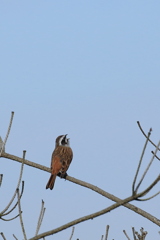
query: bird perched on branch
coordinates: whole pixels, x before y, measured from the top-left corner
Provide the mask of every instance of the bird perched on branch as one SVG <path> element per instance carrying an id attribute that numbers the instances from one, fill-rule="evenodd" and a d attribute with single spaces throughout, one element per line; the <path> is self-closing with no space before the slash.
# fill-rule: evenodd
<path id="1" fill-rule="evenodd" d="M 69 167 L 73 157 L 73 153 L 72 150 L 69 145 L 69 138 L 67 138 L 67 134 L 65 135 L 61 135 L 56 138 L 55 147 L 55 148 L 52 154 L 51 161 L 51 175 L 48 182 L 46 186 L 46 189 L 50 188 L 52 190 L 54 186 L 55 180 L 57 175 L 60 175 L 61 178 L 65 178 L 67 175 L 67 173 L 66 173 Z"/>

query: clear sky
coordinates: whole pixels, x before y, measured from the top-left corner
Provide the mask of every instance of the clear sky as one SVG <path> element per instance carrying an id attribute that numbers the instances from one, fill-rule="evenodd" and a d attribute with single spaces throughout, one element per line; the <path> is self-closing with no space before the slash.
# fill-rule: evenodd
<path id="1" fill-rule="evenodd" d="M 6 148 L 6 152 L 22 157 L 22 151 L 27 150 L 26 159 L 49 167 L 51 155 L 55 144 L 55 138 L 59 135 L 68 133 L 74 154 L 74 159 L 67 174 L 71 176 L 93 184 L 121 198 L 130 196 L 132 183 L 138 162 L 145 140 L 138 128 L 136 121 L 140 121 L 146 133 L 151 126 L 153 128 L 152 139 L 156 144 L 160 138 L 159 110 L 160 104 L 160 1 L 137 0 L 133 1 L 98 1 L 92 0 L 70 1 L 45 1 L 41 0 L 29 1 L 19 1 L 1 0 L 0 5 L 0 107 L 0 135 L 4 139 L 8 125 L 11 111 L 16 111 L 11 132 Z M 23 216 L 28 238 L 34 236 L 42 198 L 45 202 L 46 211 L 40 232 L 48 231 L 75 219 L 102 209 L 111 205 L 111 201 L 89 190 L 58 178 L 53 191 L 44 189 L 50 174 L 25 166 L 23 177 L 25 181 L 25 189 L 22 201 Z M 123 232 L 124 228 L 132 238 L 131 226 L 138 230 L 142 227 L 148 231 L 148 239 L 159 240 L 159 227 L 140 216 L 127 209 L 121 207 L 99 218 L 76 225 L 73 239 L 87 240 L 88 239 L 97 240 L 104 234 L 106 225 L 110 225 L 109 239 L 125 239 Z M 5 174 L 1 190 L 1 196 L 0 209 L 2 210 L 13 194 L 19 174 L 20 164 L 6 159 L 1 159 L 1 173 Z M 19 240 L 23 238 L 18 219 L 11 222 L 1 222 L 0 231 L 5 233 L 7 239 L 12 239 L 13 232 Z M 147 202 L 132 202 L 137 206 L 159 218 L 160 214 L 160 196 Z M 156 178 L 159 172 L 160 162 L 156 159 L 140 190 L 142 190 Z M 69 239 L 72 229 L 68 229 L 46 239 L 57 239 L 55 240 Z M 149 145 L 144 159 L 143 170 L 152 156 L 150 151 L 155 149 Z M 148 196 L 158 191 L 158 185 Z M 17 215 L 17 208 L 12 215 Z"/>

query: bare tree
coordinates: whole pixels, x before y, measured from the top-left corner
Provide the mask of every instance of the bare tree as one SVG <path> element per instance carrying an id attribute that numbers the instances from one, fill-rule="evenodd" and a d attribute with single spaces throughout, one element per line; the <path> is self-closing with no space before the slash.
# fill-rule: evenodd
<path id="1" fill-rule="evenodd" d="M 76 219 L 61 226 L 55 229 L 39 234 L 38 233 L 40 229 L 43 218 L 45 211 L 44 202 L 42 199 L 42 204 L 35 234 L 36 235 L 28 240 L 33 240 L 43 239 L 48 236 L 59 232 L 72 226 L 72 230 L 70 240 L 72 239 L 74 232 L 74 226 L 79 223 L 92 219 L 107 213 L 123 205 L 125 207 L 133 211 L 147 219 L 152 222 L 158 226 L 160 226 L 160 220 L 136 206 L 132 205 L 130 202 L 135 200 L 140 201 L 148 201 L 152 198 L 156 197 L 160 192 L 158 192 L 151 196 L 144 198 L 150 191 L 160 180 L 160 174 L 155 179 L 147 188 L 140 192 L 139 189 L 155 157 L 159 160 L 159 159 L 156 155 L 160 148 L 160 141 L 157 145 L 150 140 L 152 130 L 151 128 L 146 136 L 139 122 L 137 122 L 139 127 L 146 139 L 139 162 L 132 185 L 132 194 L 125 199 L 121 199 L 91 184 L 72 177 L 70 176 L 66 176 L 66 180 L 70 181 L 76 184 L 80 185 L 89 189 L 111 200 L 115 203 L 108 207 L 97 212 L 92 213 L 86 216 Z M 21 169 L 17 187 L 13 196 L 10 201 L 5 208 L 0 213 L 0 219 L 4 221 L 9 221 L 19 217 L 24 239 L 27 240 L 27 236 L 24 225 L 22 216 L 21 203 L 21 198 L 23 194 L 24 184 L 25 183 L 21 181 L 23 172 L 23 168 L 25 164 L 32 167 L 45 171 L 50 172 L 50 168 L 41 165 L 30 161 L 25 159 L 26 151 L 23 151 L 23 157 L 21 158 L 10 154 L 5 152 L 5 147 L 10 131 L 13 119 L 14 113 L 12 111 L 10 122 L 4 143 L 0 137 L 0 157 L 7 158 L 11 160 L 16 161 L 21 163 Z M 151 160 L 149 162 L 147 167 L 144 171 L 138 183 L 137 184 L 137 179 L 147 145 L 149 142 L 155 147 L 155 151 L 152 154 Z M 146 238 L 147 232 L 144 231 L 143 228 L 140 230 L 140 234 L 133 229 L 133 234 L 134 240 L 141 240 Z M 13 218 L 5 219 L 4 216 L 9 215 L 18 205 L 19 214 Z M 107 224 L 105 235 L 101 235 L 101 239 L 107 240 L 109 231 L 109 227 Z M 17 196 L 17 201 L 15 205 L 9 210 L 8 210 L 11 206 L 16 196 Z M 0 185 L 2 184 L 3 178 L 3 173 L 0 176 Z M 124 229 L 124 233 L 128 240 L 130 239 L 125 230 Z M 20 194 L 19 189 L 21 183 L 22 182 L 22 189 Z M 1 233 L 2 238 L 6 240 L 4 233 Z M 17 239 L 15 235 L 13 235 L 15 239 Z"/>

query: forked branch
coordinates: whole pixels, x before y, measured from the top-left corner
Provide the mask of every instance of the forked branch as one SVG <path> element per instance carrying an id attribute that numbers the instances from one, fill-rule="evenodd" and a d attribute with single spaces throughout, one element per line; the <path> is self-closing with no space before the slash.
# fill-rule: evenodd
<path id="1" fill-rule="evenodd" d="M 1 211 L 0 214 L 1 219 L 4 219 L 2 218 L 3 216 L 8 214 L 14 210 L 18 203 L 18 200 L 17 202 L 11 210 L 7 212 L 7 211 L 11 205 L 14 200 L 16 196 L 17 190 L 15 190 L 15 191 L 13 195 L 13 196 L 8 204 L 4 209 L 4 210 Z M 23 155 L 21 167 L 20 172 L 19 178 L 16 189 L 18 189 L 19 189 L 19 188 L 21 181 L 23 172 L 24 162 L 26 151 L 23 151 Z M 20 196 L 21 199 L 23 193 L 24 187 L 24 181 L 22 184 L 22 190 Z M 15 219 L 13 218 L 11 219 L 9 220 L 11 220 Z"/>
<path id="2" fill-rule="evenodd" d="M 150 140 L 150 137 L 152 129 L 151 127 L 150 129 L 147 136 L 146 135 L 143 130 L 142 127 L 141 127 L 139 122 L 137 122 L 142 132 L 146 137 L 146 139 L 142 152 L 139 162 L 138 167 L 136 172 L 135 177 L 133 181 L 132 188 L 132 193 L 133 195 L 136 194 L 139 188 L 147 173 L 152 164 L 154 159 L 156 156 L 158 149 L 159 151 L 160 144 L 160 140 L 156 146 L 154 143 L 154 145 L 156 148 L 150 161 L 140 180 L 136 187 L 135 186 L 135 185 L 137 178 L 141 165 L 144 155 L 147 145 Z M 160 192 L 157 193 L 150 197 L 145 199 L 142 199 L 138 198 L 137 200 L 141 201 L 145 201 L 149 200 L 154 197 L 158 195 Z"/>
<path id="3" fill-rule="evenodd" d="M 47 232 L 45 232 L 34 237 L 29 239 L 30 240 L 37 240 L 47 236 L 52 235 L 63 230 L 68 228 L 77 224 L 88 220 L 91 219 L 95 218 L 113 210 L 114 209 L 118 208 L 118 207 L 136 199 L 137 198 L 138 198 L 145 195 L 148 191 L 152 189 L 160 180 L 160 176 L 158 176 L 152 184 L 142 192 L 135 195 L 133 195 L 112 205 L 111 206 L 99 211 L 77 219 L 66 224 L 62 226 Z"/>

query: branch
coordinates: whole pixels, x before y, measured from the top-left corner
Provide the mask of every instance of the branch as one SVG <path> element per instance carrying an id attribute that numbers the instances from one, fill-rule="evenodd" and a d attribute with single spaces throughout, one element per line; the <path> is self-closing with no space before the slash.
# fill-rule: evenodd
<path id="1" fill-rule="evenodd" d="M 27 238 L 24 226 L 22 216 L 21 206 L 20 202 L 20 198 L 19 189 L 17 189 L 17 193 L 18 205 L 19 212 L 20 220 L 21 225 L 23 234 L 25 240 L 27 240 Z"/>
<path id="2" fill-rule="evenodd" d="M 132 231 L 134 239 L 135 240 L 136 240 L 135 231 L 134 227 L 132 227 Z"/>
<path id="3" fill-rule="evenodd" d="M 160 158 L 156 155 L 155 154 L 152 150 L 151 153 L 154 154 L 157 159 L 160 160 Z"/>
<path id="4" fill-rule="evenodd" d="M 72 239 L 74 232 L 75 227 L 73 225 L 71 235 L 69 239 L 70 240 Z"/>
<path id="5" fill-rule="evenodd" d="M 1 233 L 0 233 L 3 239 L 6 240 L 5 236 L 4 235 L 2 231 Z"/>
<path id="6" fill-rule="evenodd" d="M 104 240 L 107 240 L 108 236 L 109 229 L 109 225 L 106 226 L 106 231 Z"/>
<path id="7" fill-rule="evenodd" d="M 147 201 L 155 197 L 160 194 L 160 191 L 158 192 L 150 197 L 149 197 L 145 199 L 136 199 L 139 201 Z"/>
<path id="8" fill-rule="evenodd" d="M 18 200 L 13 207 L 7 212 L 3 213 L 3 216 L 7 215 L 13 211 L 16 207 L 18 204 Z M 24 188 L 24 181 L 22 181 L 22 187 L 20 195 L 20 200 L 23 194 Z M 10 219 L 12 220 L 15 218 Z M 15 219 L 17 217 L 16 215 Z M 7 221 L 8 221 L 8 220 L 7 219 Z"/>
<path id="9" fill-rule="evenodd" d="M 131 196 L 112 205 L 111 206 L 99 211 L 77 219 L 59 227 L 50 231 L 46 232 L 45 232 L 34 237 L 28 240 L 37 240 L 47 236 L 52 235 L 63 230 L 68 228 L 77 224 L 97 217 L 107 213 L 108 212 L 112 211 L 112 210 L 117 208 L 121 205 L 123 205 L 127 203 L 128 202 L 133 201 L 133 200 L 142 196 L 146 194 L 149 190 L 150 189 L 160 180 L 160 176 L 158 176 L 152 184 L 142 192 L 138 194 L 134 195 Z"/>
<path id="10" fill-rule="evenodd" d="M 137 198 L 142 197 L 146 195 L 160 180 L 160 175 L 158 175 L 158 177 L 154 180 L 152 184 L 149 185 L 151 186 L 149 186 L 141 193 L 137 194 L 138 197 L 135 199 L 139 199 Z"/>
<path id="11" fill-rule="evenodd" d="M 115 202 L 119 202 L 121 199 L 105 191 L 98 187 L 86 182 L 80 180 L 67 175 L 66 180 L 70 181 L 71 182 L 87 188 L 92 190 L 105 197 Z M 146 218 L 155 224 L 159 226 L 160 226 L 160 220 L 155 217 L 147 212 L 129 203 L 125 203 L 124 206 L 142 216 Z M 25 164 L 50 173 L 51 172 L 50 168 L 44 166 L 27 160 L 24 160 L 24 164 Z M 23 159 L 13 155 L 6 153 L 2 153 L 2 157 L 16 161 L 21 163 L 23 160 Z"/>
<path id="12" fill-rule="evenodd" d="M 18 182 L 17 187 L 16 189 L 20 189 L 19 188 L 21 181 L 23 170 L 24 162 L 26 151 L 23 151 L 23 157 L 21 162 L 22 162 L 20 173 Z M 10 201 L 6 207 L 0 214 L 1 215 L 3 215 L 8 209 L 11 205 L 14 200 L 16 195 L 16 190 L 13 195 L 13 196 Z"/>
<path id="13" fill-rule="evenodd" d="M 160 145 L 160 140 L 158 144 L 156 147 L 156 148 L 155 152 L 150 161 L 143 175 L 142 176 L 142 177 L 139 182 L 137 186 L 135 191 L 137 191 L 142 182 L 144 178 L 152 163 L 157 152 Z"/>
<path id="14" fill-rule="evenodd" d="M 19 239 L 13 234 L 13 237 L 17 240 Z"/>
<path id="15" fill-rule="evenodd" d="M 24 164 L 25 164 L 32 167 L 48 172 L 51 172 L 51 169 L 42 165 L 26 160 L 24 160 Z M 18 162 L 21 163 L 23 162 L 23 158 L 18 157 L 7 153 L 6 152 L 2 152 L 2 155 L 0 157 L 1 157 L 13 160 Z"/>
<path id="16" fill-rule="evenodd" d="M 3 174 L 0 174 L 0 186 L 1 186 L 3 178 Z"/>
<path id="17" fill-rule="evenodd" d="M 137 121 L 137 123 L 141 131 L 146 138 L 147 138 L 147 136 L 143 130 L 141 126 L 139 121 Z M 156 147 L 156 143 L 155 145 L 149 138 L 149 141 L 152 145 Z M 160 148 L 157 149 L 160 151 Z"/>
<path id="18" fill-rule="evenodd" d="M 123 232 L 127 238 L 129 240 L 131 240 L 127 234 L 125 230 L 123 230 Z"/>
<path id="19" fill-rule="evenodd" d="M 149 130 L 148 135 L 145 143 L 143 148 L 141 156 L 139 162 L 135 176 L 133 181 L 132 188 L 132 194 L 137 193 L 135 192 L 139 189 L 137 187 L 135 191 L 135 185 L 137 178 L 140 168 L 144 154 L 147 146 L 147 144 L 149 140 L 149 138 L 151 134 L 151 128 L 150 131 Z"/>
<path id="20" fill-rule="evenodd" d="M 44 201 L 42 200 L 41 210 L 40 213 L 37 225 L 35 236 L 37 235 L 41 226 L 43 219 L 46 208 L 44 208 Z"/>
<path id="21" fill-rule="evenodd" d="M 146 236 L 148 233 L 148 232 L 143 230 L 145 229 L 141 227 L 140 232 L 142 233 L 139 234 L 136 230 L 134 233 L 136 238 L 137 235 L 138 239 L 140 239 L 145 240 Z"/>
<path id="22" fill-rule="evenodd" d="M 15 219 L 20 216 L 18 215 L 20 214 L 17 215 L 14 217 L 10 219 L 5 219 L 1 217 L 2 220 L 5 221 L 10 221 Z"/>
<path id="23" fill-rule="evenodd" d="M 11 116 L 10 121 L 7 132 L 6 136 L 1 148 L 0 153 L 0 157 L 3 151 L 4 151 L 5 145 L 7 141 L 11 128 L 12 123 L 14 115 L 14 112 L 11 112 Z"/>

